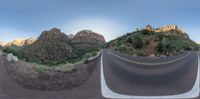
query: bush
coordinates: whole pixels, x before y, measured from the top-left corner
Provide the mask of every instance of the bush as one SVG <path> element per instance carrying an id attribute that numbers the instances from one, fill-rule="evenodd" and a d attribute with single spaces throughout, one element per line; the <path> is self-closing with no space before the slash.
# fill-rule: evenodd
<path id="1" fill-rule="evenodd" d="M 97 54 L 98 53 L 93 51 L 92 53 L 92 57 L 96 56 Z"/>
<path id="2" fill-rule="evenodd" d="M 163 41 L 162 40 L 166 35 L 163 33 L 156 33 L 156 39 L 157 37 L 159 41 Z"/>
<path id="3" fill-rule="evenodd" d="M 133 42 L 133 46 L 136 48 L 142 48 L 144 44 L 143 45 L 143 40 L 142 39 L 139 35 L 135 35 L 133 39 L 134 41 Z"/>
<path id="4" fill-rule="evenodd" d="M 140 32 L 144 35 L 150 35 L 151 33 L 151 32 L 145 29 Z"/>
<path id="5" fill-rule="evenodd" d="M 0 49 L 3 50 L 4 48 L 4 47 L 0 45 Z"/>
<path id="6" fill-rule="evenodd" d="M 144 53 L 144 51 L 142 50 L 137 50 L 136 53 L 137 56 L 145 56 Z"/>
<path id="7" fill-rule="evenodd" d="M 88 61 L 90 60 L 86 59 L 84 60 L 84 64 L 86 64 L 90 62 Z"/>
<path id="8" fill-rule="evenodd" d="M 124 41 L 127 43 L 133 43 L 133 41 L 131 37 L 129 37 Z"/>
<path id="9" fill-rule="evenodd" d="M 160 42 L 158 42 L 157 47 L 157 51 L 159 52 L 163 52 L 164 50 L 164 48 L 162 47 L 164 47 L 162 43 Z"/>

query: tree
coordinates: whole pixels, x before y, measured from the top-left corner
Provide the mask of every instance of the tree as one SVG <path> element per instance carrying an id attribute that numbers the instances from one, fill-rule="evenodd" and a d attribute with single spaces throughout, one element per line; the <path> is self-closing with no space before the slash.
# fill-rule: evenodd
<path id="1" fill-rule="evenodd" d="M 133 43 L 133 41 L 131 37 L 128 37 L 125 42 L 128 43 Z"/>
<path id="2" fill-rule="evenodd" d="M 144 44 L 143 45 L 143 40 L 142 39 L 139 35 L 135 35 L 133 38 L 133 46 L 136 48 L 142 48 Z"/>
<path id="3" fill-rule="evenodd" d="M 150 31 L 146 29 L 145 29 L 141 31 L 143 35 L 150 35 Z"/>

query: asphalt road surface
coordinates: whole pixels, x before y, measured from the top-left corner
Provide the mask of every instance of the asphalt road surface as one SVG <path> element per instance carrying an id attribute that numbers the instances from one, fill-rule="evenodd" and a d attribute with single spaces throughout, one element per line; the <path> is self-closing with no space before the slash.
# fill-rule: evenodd
<path id="1" fill-rule="evenodd" d="M 82 85 L 78 87 L 69 90 L 51 91 L 43 91 L 28 89 L 22 87 L 17 84 L 11 79 L 7 73 L 4 64 L 3 66 L 1 51 L 0 54 L 0 99 L 104 99 L 104 96 L 102 94 L 103 89 L 101 85 L 101 66 L 103 67 L 103 74 L 105 78 L 105 81 L 109 89 L 117 93 L 129 95 L 146 96 L 152 96 L 173 95 L 180 94 L 189 91 L 193 87 L 196 80 L 198 67 L 198 58 L 196 52 L 187 52 L 182 55 L 164 58 L 159 58 L 151 57 L 147 58 L 141 57 L 138 58 L 129 56 L 114 52 L 111 50 L 103 50 L 102 63 L 101 65 L 101 60 L 97 63 L 97 68 L 93 72 L 90 78 Z M 129 61 L 135 61 L 135 63 Z M 200 99 L 199 97 L 194 99 Z M 150 64 L 152 65 L 145 65 Z"/>
<path id="2" fill-rule="evenodd" d="M 141 57 L 138 58 L 120 54 L 112 51 L 113 50 L 104 50 L 103 53 L 103 63 L 102 61 L 105 80 L 105 81 L 109 89 L 116 93 L 127 95 L 142 96 L 157 96 L 174 95 L 184 93 L 190 91 L 193 87 L 196 80 L 198 67 L 198 54 L 195 52 L 188 52 L 183 54 L 183 55 L 171 57 L 163 58 L 145 57 L 147 58 Z M 134 62 L 129 62 L 131 61 L 136 61 Z M 151 65 L 147 65 L 147 64 L 151 64 Z"/>

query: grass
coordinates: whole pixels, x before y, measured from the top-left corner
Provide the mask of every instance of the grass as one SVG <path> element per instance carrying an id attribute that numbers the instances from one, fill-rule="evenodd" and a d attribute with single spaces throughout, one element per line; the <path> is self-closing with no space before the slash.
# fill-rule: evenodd
<path id="1" fill-rule="evenodd" d="M 37 62 L 31 61 L 27 61 L 28 58 L 25 58 L 21 55 L 23 54 L 16 53 L 18 52 L 13 49 L 8 47 L 4 48 L 0 46 L 0 48 L 2 48 L 5 53 L 12 53 L 20 59 L 20 60 L 25 61 L 29 63 L 31 63 L 35 65 L 34 69 L 38 72 L 41 73 L 47 71 L 55 71 L 62 72 L 66 73 L 73 70 L 77 68 L 76 66 L 79 64 L 85 64 L 89 63 L 89 60 L 87 60 L 91 57 L 93 57 L 97 55 L 97 53 L 101 50 L 97 49 L 94 49 L 90 52 L 80 55 L 79 58 L 72 58 L 65 61 L 58 63 L 60 64 L 53 65 L 45 64 L 41 64 Z"/>
<path id="2" fill-rule="evenodd" d="M 76 66 L 79 64 L 83 63 L 83 61 L 78 61 L 80 62 L 72 63 L 74 64 L 70 63 L 62 64 L 54 66 L 50 66 L 41 64 L 38 64 L 34 63 L 35 67 L 34 68 L 37 72 L 41 73 L 47 71 L 54 71 L 66 73 L 71 71 L 77 68 Z"/>
<path id="3" fill-rule="evenodd" d="M 72 62 L 70 59 L 70 61 L 66 61 L 66 62 L 65 64 L 61 64 L 52 66 L 49 66 L 47 65 L 34 63 L 35 67 L 34 68 L 37 72 L 41 73 L 47 71 L 55 71 L 60 72 L 67 73 L 75 69 L 76 69 L 79 64 L 85 64 L 89 63 L 89 62 L 88 58 L 96 56 L 99 51 L 100 50 L 96 50 L 89 53 L 86 53 L 82 59 L 77 59 L 77 60 Z"/>

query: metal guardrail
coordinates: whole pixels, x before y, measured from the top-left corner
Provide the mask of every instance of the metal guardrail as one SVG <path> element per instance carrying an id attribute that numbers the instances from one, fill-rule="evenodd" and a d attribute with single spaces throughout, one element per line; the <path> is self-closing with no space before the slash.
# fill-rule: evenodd
<path id="1" fill-rule="evenodd" d="M 102 51 L 102 50 L 99 52 L 98 53 L 96 56 L 92 57 L 91 57 L 87 60 L 91 61 L 95 59 L 101 55 Z"/>

